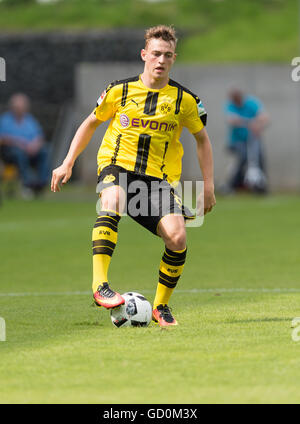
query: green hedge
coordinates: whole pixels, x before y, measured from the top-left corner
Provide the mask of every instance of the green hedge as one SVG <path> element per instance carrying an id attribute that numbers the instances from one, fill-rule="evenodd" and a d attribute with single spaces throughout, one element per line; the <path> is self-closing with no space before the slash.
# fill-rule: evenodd
<path id="1" fill-rule="evenodd" d="M 142 28 L 160 23 L 173 24 L 185 35 L 178 47 L 179 60 L 186 61 L 219 62 L 242 61 L 290 61 L 290 57 L 297 56 L 298 42 L 298 0 L 169 0 L 153 3 L 143 0 L 59 0 L 55 3 L 49 4 L 39 4 L 32 0 L 1 0 L 0 5 L 0 27 L 3 31 L 72 29 L 85 30 L 98 28 Z"/>

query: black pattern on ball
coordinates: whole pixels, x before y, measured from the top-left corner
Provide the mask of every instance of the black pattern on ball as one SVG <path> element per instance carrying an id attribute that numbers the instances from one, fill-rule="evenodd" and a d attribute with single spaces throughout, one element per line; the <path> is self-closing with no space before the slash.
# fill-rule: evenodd
<path id="1" fill-rule="evenodd" d="M 136 303 L 134 298 L 133 298 L 129 300 L 126 307 L 126 312 L 129 316 L 133 316 L 137 314 L 137 310 Z"/>

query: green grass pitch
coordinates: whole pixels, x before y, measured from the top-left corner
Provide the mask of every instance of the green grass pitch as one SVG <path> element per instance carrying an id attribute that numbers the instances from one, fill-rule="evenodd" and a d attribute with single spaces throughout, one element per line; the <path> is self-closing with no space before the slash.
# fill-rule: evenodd
<path id="1" fill-rule="evenodd" d="M 292 340 L 291 320 L 300 315 L 300 271 L 299 250 L 300 228 L 299 224 L 300 198 L 296 196 L 244 197 L 219 198 L 216 208 L 205 220 L 203 227 L 188 229 L 188 257 L 183 276 L 172 298 L 171 306 L 180 326 L 169 330 L 162 330 L 153 324 L 146 328 L 113 329 L 108 312 L 91 306 L 91 231 L 95 218 L 95 198 L 75 200 L 65 191 L 31 203 L 16 201 L 6 202 L 0 210 L 0 255 L 1 259 L 0 316 L 6 320 L 7 342 L 0 342 L 0 403 L 245 403 L 299 403 L 300 375 L 299 359 L 300 343 Z M 119 229 L 119 242 L 112 260 L 110 279 L 112 287 L 122 292 L 133 290 L 143 293 L 152 302 L 154 295 L 159 263 L 163 249 L 163 243 L 128 218 L 122 218 Z"/>

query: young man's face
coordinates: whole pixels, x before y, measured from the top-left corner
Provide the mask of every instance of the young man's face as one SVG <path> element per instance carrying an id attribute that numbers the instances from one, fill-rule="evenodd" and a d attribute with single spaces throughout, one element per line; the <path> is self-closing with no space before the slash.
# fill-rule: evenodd
<path id="1" fill-rule="evenodd" d="M 152 38 L 148 42 L 147 47 L 141 51 L 141 55 L 142 59 L 145 63 L 145 70 L 149 75 L 155 79 L 162 79 L 167 77 L 176 57 L 175 50 L 175 44 L 172 42 L 168 42 L 161 39 Z"/>

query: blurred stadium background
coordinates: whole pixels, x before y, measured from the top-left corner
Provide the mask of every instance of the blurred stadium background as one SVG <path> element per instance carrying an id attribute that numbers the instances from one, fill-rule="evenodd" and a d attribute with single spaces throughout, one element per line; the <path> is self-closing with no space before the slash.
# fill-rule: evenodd
<path id="1" fill-rule="evenodd" d="M 161 332 L 151 326 L 143 331 L 114 331 L 105 311 L 89 308 L 91 273 L 90 234 L 96 213 L 95 208 L 96 154 L 105 126 L 100 127 L 85 153 L 78 160 L 72 180 L 60 193 L 48 193 L 33 202 L 5 198 L 0 209 L 0 255 L 1 259 L 0 316 L 5 318 L 7 327 L 7 343 L 1 343 L 1 375 L 0 402 L 16 403 L 73 402 L 181 403 L 216 402 L 284 403 L 299 402 L 299 344 L 291 340 L 291 320 L 299 315 L 300 289 L 299 280 L 300 142 L 299 138 L 300 84 L 291 80 L 291 59 L 299 55 L 299 0 L 0 0 L 0 56 L 6 60 L 6 82 L 0 82 L 0 112 L 5 110 L 9 97 L 16 92 L 24 92 L 31 98 L 33 113 L 41 122 L 52 150 L 52 167 L 58 165 L 64 157 L 77 126 L 92 109 L 104 87 L 113 79 L 127 77 L 143 70 L 138 51 L 143 47 L 144 28 L 162 23 L 174 24 L 179 36 L 178 59 L 171 76 L 201 96 L 208 112 L 208 130 L 214 148 L 216 185 L 221 186 L 232 165 L 232 159 L 225 150 L 226 129 L 223 109 L 228 90 L 233 84 L 260 98 L 272 120 L 264 135 L 271 195 L 265 197 L 252 195 L 217 196 L 217 205 L 200 229 L 188 229 L 189 257 L 181 284 L 172 300 L 180 325 L 175 333 Z M 120 242 L 114 254 L 110 277 L 115 289 L 140 291 L 152 300 L 162 246 L 160 241 L 124 217 L 120 230 Z M 183 179 L 199 178 L 193 139 L 184 131 L 182 139 L 185 149 Z M 160 346 L 173 354 L 163 356 Z"/>
<path id="2" fill-rule="evenodd" d="M 82 2 L 75 0 L 1 0 L 0 5 L 0 54 L 7 62 L 7 81 L 1 84 L 0 111 L 4 110 L 10 95 L 17 91 L 25 92 L 33 101 L 33 111 L 44 127 L 48 141 L 53 147 L 52 163 L 55 167 L 64 156 L 75 130 L 82 120 L 93 108 L 98 96 L 111 80 L 136 74 L 142 70 L 139 52 L 143 45 L 143 32 L 146 26 L 162 23 L 174 24 L 179 33 L 178 61 L 171 75 L 200 95 L 205 104 L 209 115 L 208 130 L 213 143 L 216 166 L 216 186 L 222 185 L 230 169 L 232 159 L 225 151 L 226 128 L 224 118 L 224 104 L 229 88 L 236 86 L 251 94 L 256 95 L 262 100 L 271 119 L 271 123 L 265 133 L 265 139 L 268 173 L 271 191 L 299 191 L 300 177 L 299 157 L 300 151 L 298 118 L 300 109 L 299 85 L 291 80 L 291 59 L 297 55 L 299 45 L 298 26 L 298 0 L 155 0 L 89 0 Z M 77 164 L 73 179 L 94 184 L 96 170 L 95 155 L 105 129 L 104 125 L 97 130 L 95 138 Z M 183 166 L 183 179 L 199 178 L 199 173 L 190 136 L 184 132 L 182 139 L 185 150 Z"/>

